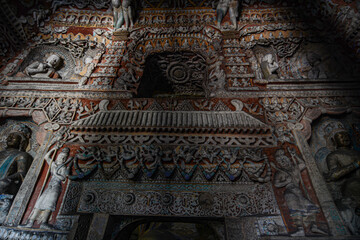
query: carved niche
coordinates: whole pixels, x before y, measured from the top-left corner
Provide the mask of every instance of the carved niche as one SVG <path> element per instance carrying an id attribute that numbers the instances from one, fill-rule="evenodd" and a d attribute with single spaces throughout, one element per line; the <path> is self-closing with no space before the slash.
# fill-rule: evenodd
<path id="1" fill-rule="evenodd" d="M 104 44 L 94 42 L 85 40 L 58 39 L 54 40 L 51 40 L 42 41 L 31 49 L 24 59 L 13 73 L 8 75 L 8 79 L 10 83 L 14 80 L 29 80 L 33 82 L 40 81 L 45 78 L 49 79 L 50 78 L 57 79 L 56 83 L 69 82 L 79 83 L 79 85 L 84 85 L 95 68 L 100 58 L 105 50 Z M 55 60 L 59 60 L 55 63 L 53 61 Z M 47 73 L 44 69 L 48 69 Z M 52 74 L 48 72 L 52 70 Z"/>
<path id="2" fill-rule="evenodd" d="M 327 183 L 327 187 L 330 192 L 336 206 L 349 232 L 354 235 L 360 235 L 359 196 L 360 172 L 359 167 L 360 157 L 358 133 L 359 120 L 349 115 L 342 118 L 335 118 L 323 117 L 315 126 L 313 132 L 314 133 L 310 143 L 315 159 L 319 169 Z"/>
<path id="3" fill-rule="evenodd" d="M 56 70 L 59 76 L 58 78 L 64 79 L 68 79 L 72 76 L 74 72 L 75 62 L 70 53 L 64 48 L 59 47 L 55 46 L 51 46 L 43 45 L 44 46 L 39 46 L 31 50 L 27 57 L 23 61 L 19 68 L 17 76 L 26 77 L 26 69 L 30 66 L 36 62 L 44 64 L 51 56 L 57 56 L 61 59 L 58 65 L 55 70 Z M 25 73 L 25 76 L 21 74 L 18 73 Z M 40 78 L 46 78 L 44 77 L 38 77 Z M 34 77 L 37 77 L 35 74 Z"/>
<path id="4" fill-rule="evenodd" d="M 168 96 L 166 95 L 195 96 L 203 96 L 207 94 L 208 76 L 208 67 L 206 63 L 206 59 L 201 55 L 193 52 L 166 52 L 150 55 L 146 60 L 145 69 L 138 91 L 138 96 L 141 97 Z"/>

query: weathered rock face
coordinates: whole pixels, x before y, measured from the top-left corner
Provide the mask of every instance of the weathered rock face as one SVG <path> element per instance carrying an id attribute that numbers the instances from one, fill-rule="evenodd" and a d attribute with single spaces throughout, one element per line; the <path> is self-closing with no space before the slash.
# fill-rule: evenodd
<path id="1" fill-rule="evenodd" d="M 355 239 L 359 234 L 359 141 L 359 96 L 358 26 L 359 14 L 356 1 L 242 1 L 232 0 L 210 1 L 191 0 L 173 1 L 133 1 L 58 0 L 50 2 L 3 1 L 0 47 L 1 66 L 0 71 L 0 150 L 0 187 L 16 184 L 19 188 L 11 193 L 4 191 L 0 197 L 0 239 L 228 239 L 297 238 Z M 17 149 L 8 149 L 15 146 L 7 136 L 20 126 L 29 130 L 27 135 L 15 134 L 14 142 L 27 142 Z M 333 34 L 340 28 L 343 34 Z"/>

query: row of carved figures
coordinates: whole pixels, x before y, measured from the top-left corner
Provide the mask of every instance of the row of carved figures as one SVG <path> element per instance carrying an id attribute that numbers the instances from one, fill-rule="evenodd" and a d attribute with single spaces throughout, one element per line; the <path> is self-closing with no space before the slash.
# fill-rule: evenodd
<path id="1" fill-rule="evenodd" d="M 284 189 L 283 196 L 290 212 L 290 216 L 298 230 L 292 236 L 304 235 L 305 228 L 313 234 L 325 234 L 324 230 L 317 226 L 314 218 L 319 211 L 319 206 L 309 197 L 301 174 L 306 168 L 304 161 L 293 148 L 277 150 L 274 157 L 276 161 L 270 163 L 266 156 L 261 149 L 248 149 L 234 148 L 228 149 L 213 147 L 200 147 L 180 146 L 174 149 L 167 150 L 159 146 L 132 146 L 110 147 L 106 150 L 96 147 L 81 148 L 73 155 L 69 148 L 61 148 L 62 144 L 56 144 L 44 157 L 45 161 L 49 166 L 48 176 L 52 176 L 47 187 L 43 188 L 27 222 L 23 227 L 31 227 L 35 221 L 42 222 L 41 228 L 48 229 L 52 227 L 48 223 L 51 214 L 55 209 L 60 195 L 63 190 L 63 183 L 68 177 L 74 180 L 83 179 L 97 170 L 105 172 L 105 165 L 112 164 L 119 164 L 118 170 L 128 172 L 128 177 L 133 178 L 140 169 L 149 177 L 153 177 L 157 169 L 162 168 L 166 177 L 170 177 L 176 168 L 187 181 L 196 169 L 200 168 L 206 179 L 211 179 L 219 168 L 232 180 L 236 180 L 236 175 L 240 172 L 247 175 L 249 180 L 261 183 L 272 180 L 275 189 Z M 326 157 L 328 172 L 323 176 L 328 182 L 329 189 L 342 189 L 336 203 L 347 227 L 354 234 L 359 234 L 359 188 L 360 154 L 351 148 L 351 139 L 343 127 L 332 131 L 332 137 L 337 148 Z M 13 126 L 6 139 L 6 149 L 0 152 L 0 188 L 2 199 L 1 221 L 3 222 L 11 205 L 12 200 L 17 193 L 31 165 L 32 157 L 26 151 L 32 131 L 25 125 L 21 124 Z M 272 177 L 272 170 L 276 171 Z"/>

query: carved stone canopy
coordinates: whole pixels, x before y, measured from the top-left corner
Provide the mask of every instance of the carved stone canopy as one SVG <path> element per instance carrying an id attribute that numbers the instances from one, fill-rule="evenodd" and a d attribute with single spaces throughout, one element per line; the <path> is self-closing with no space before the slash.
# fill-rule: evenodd
<path id="1" fill-rule="evenodd" d="M 171 111 L 135 111 L 123 110 L 121 111 L 101 111 L 84 119 L 75 122 L 71 127 L 75 130 L 96 130 L 100 129 L 110 131 L 108 130 L 131 131 L 138 131 L 142 130 L 149 131 L 166 131 L 191 132 L 199 130 L 203 132 L 232 133 L 244 133 L 267 134 L 271 132 L 271 128 L 265 124 L 246 113 L 241 111 L 237 112 L 227 112 L 223 111 L 217 112 L 207 112 L 195 111 L 191 112 Z"/>

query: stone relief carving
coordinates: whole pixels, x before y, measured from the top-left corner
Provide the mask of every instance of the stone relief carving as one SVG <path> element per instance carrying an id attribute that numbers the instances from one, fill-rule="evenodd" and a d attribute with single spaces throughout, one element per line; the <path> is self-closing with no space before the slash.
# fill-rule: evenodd
<path id="1" fill-rule="evenodd" d="M 330 177 L 328 179 L 331 185 L 337 185 L 337 187 L 341 184 L 342 194 L 341 202 L 337 202 L 337 205 L 342 216 L 352 234 L 356 235 L 360 235 L 359 199 L 360 199 L 359 191 L 360 177 L 351 177 L 352 173 L 357 171 L 359 169 L 360 159 L 360 154 L 355 151 L 351 151 L 350 146 L 351 142 L 347 132 L 340 132 L 333 135 L 337 146 L 337 150 L 329 154 L 326 159 L 328 164 Z M 342 178 L 347 180 L 342 184 L 338 182 Z"/>
<path id="2" fill-rule="evenodd" d="M 216 2 L 211 0 L 209 1 L 204 2 L 197 0 L 192 1 L 184 0 L 174 0 L 166 1 L 148 0 L 150 1 L 142 2 L 141 3 L 143 8 L 173 8 L 177 9 L 179 8 L 194 7 L 198 7 L 202 6 L 209 7 L 213 6 L 215 3 Z"/>
<path id="3" fill-rule="evenodd" d="M 280 39 L 265 39 L 246 44 L 245 48 L 253 48 L 258 61 L 261 65 L 262 72 L 269 72 L 268 59 L 264 59 L 265 55 L 272 54 L 270 61 L 273 65 L 271 69 L 276 74 L 272 74 L 273 78 L 277 75 L 281 79 L 309 79 L 338 78 L 341 74 L 349 78 L 356 76 L 359 74 L 355 63 L 350 60 L 342 51 L 335 46 L 327 43 L 321 43 L 302 41 L 302 38 L 290 38 L 286 39 L 282 38 Z M 253 58 L 252 64 L 256 74 L 256 63 Z M 270 45 L 272 49 L 261 47 Z M 264 76 L 262 77 L 265 79 L 268 77 Z"/>
<path id="4" fill-rule="evenodd" d="M 274 186 L 277 188 L 285 188 L 284 197 L 286 205 L 289 210 L 291 220 L 296 228 L 295 232 L 290 233 L 291 236 L 302 236 L 314 234 L 327 235 L 326 231 L 319 228 L 316 224 L 316 215 L 320 210 L 319 206 L 318 206 L 310 200 L 302 178 L 301 173 L 306 167 L 304 161 L 296 154 L 295 150 L 289 148 L 288 151 L 291 155 L 291 159 L 286 155 L 284 149 L 278 149 L 275 154 L 275 158 L 278 166 L 271 164 L 276 170 L 274 177 Z"/>
<path id="5" fill-rule="evenodd" d="M 71 5 L 75 6 L 80 9 L 82 9 L 90 5 L 93 6 L 98 9 L 110 7 L 110 2 L 111 0 L 100 1 L 96 0 L 79 0 L 81 1 L 75 0 L 53 0 L 52 3 L 51 7 L 54 13 L 59 7 L 64 6 Z"/>
<path id="6" fill-rule="evenodd" d="M 37 61 L 32 63 L 28 66 L 25 69 L 25 74 L 31 77 L 44 78 L 61 78 L 61 77 L 57 72 L 57 70 L 61 64 L 62 59 L 57 55 L 53 54 L 48 57 L 44 63 L 38 62 Z"/>
<path id="7" fill-rule="evenodd" d="M 60 82 L 77 82 L 80 86 L 85 84 L 98 63 L 105 49 L 104 44 L 90 41 L 82 40 L 60 39 L 51 39 L 49 40 L 40 42 L 37 46 L 33 47 L 26 56 L 17 68 L 17 74 L 13 69 L 2 73 L 8 75 L 7 79 L 10 81 L 13 79 L 25 78 L 28 76 L 34 79 L 33 81 L 44 78 L 61 78 Z"/>
<path id="8" fill-rule="evenodd" d="M 10 209 L 13 199 L 17 193 L 30 166 L 32 161 L 32 156 L 25 151 L 27 147 L 31 136 L 31 130 L 26 126 L 22 124 L 18 124 L 13 126 L 6 139 L 6 149 L 0 152 L 0 177 L 1 175 L 0 183 L 0 201 L 1 205 L 0 220 L 1 225 L 4 221 L 7 214 Z"/>
<path id="9" fill-rule="evenodd" d="M 223 138 L 219 136 L 210 136 L 206 137 L 190 136 L 181 136 L 174 138 L 169 138 L 164 134 L 160 134 L 157 136 L 141 135 L 137 136 L 125 135 L 121 136 L 118 134 L 114 134 L 114 136 L 110 137 L 106 135 L 100 136 L 96 134 L 86 133 L 73 133 L 68 141 L 74 143 L 78 143 L 99 144 L 105 142 L 113 144 L 134 144 L 138 143 L 143 144 L 147 144 L 151 143 L 158 144 L 189 144 L 202 145 L 200 144 L 212 145 L 225 146 L 229 144 L 245 147 L 267 147 L 274 146 L 276 143 L 274 139 L 271 135 L 267 134 L 263 136 L 249 135 L 251 136 L 239 136 L 229 137 Z"/>
<path id="10" fill-rule="evenodd" d="M 138 91 L 139 96 L 150 97 L 149 94 L 158 92 L 158 94 L 191 95 L 197 95 L 202 94 L 203 96 L 207 90 L 208 92 L 208 78 L 207 74 L 208 70 L 206 60 L 202 55 L 189 52 L 177 52 L 173 53 L 156 55 L 148 58 L 143 76 L 140 80 L 140 85 Z M 153 78 L 149 78 L 146 76 L 153 76 Z M 147 93 L 144 92 L 145 89 Z"/>
<path id="11" fill-rule="evenodd" d="M 275 97 L 269 98 L 265 98 L 260 101 L 260 104 L 263 105 L 266 110 L 266 115 L 269 122 L 273 122 L 273 123 L 298 121 L 301 119 L 302 115 L 305 110 L 305 108 L 297 99 L 289 98 L 280 98 L 273 96 Z"/>
<path id="12" fill-rule="evenodd" d="M 29 154 L 25 152 L 26 148 L 29 143 L 29 139 L 31 136 L 31 130 L 27 126 L 23 125 L 14 125 L 7 138 L 7 146 L 6 150 L 1 151 L 1 156 L 2 161 L 0 169 L 1 169 L 1 175 L 0 192 L 2 193 L 15 195 L 20 186 L 25 175 L 31 164 L 32 158 Z"/>
<path id="13" fill-rule="evenodd" d="M 360 153 L 352 148 L 352 142 L 347 129 L 345 127 L 340 121 L 329 119 L 321 123 L 319 130 L 319 135 L 325 143 L 325 147 L 319 148 L 315 155 L 317 160 L 318 165 L 323 174 L 336 205 L 347 227 L 352 234 L 356 235 L 360 235 L 359 198 L 358 190 L 360 181 L 359 170 Z"/>
<path id="14" fill-rule="evenodd" d="M 88 103 L 90 104 L 84 104 L 77 99 L 71 98 L 60 98 L 56 99 L 47 97 L 41 98 L 43 97 L 0 97 L 0 109 L 2 110 L 6 109 L 10 110 L 15 110 L 19 108 L 28 110 L 29 112 L 33 112 L 39 110 L 43 112 L 46 118 L 49 123 L 53 123 L 59 127 L 57 129 L 61 128 L 59 124 L 66 125 L 70 124 L 74 121 L 96 113 L 99 109 L 99 103 L 93 102 Z"/>
<path id="15" fill-rule="evenodd" d="M 277 214 L 279 211 L 275 203 L 270 188 L 266 185 L 247 186 L 243 188 L 243 193 L 236 193 L 224 192 L 219 189 L 218 193 L 207 194 L 203 192 L 178 192 L 168 193 L 165 191 L 136 191 L 136 192 L 109 190 L 97 188 L 90 188 L 84 189 L 78 209 L 78 211 L 83 213 L 94 212 L 108 213 L 116 215 L 139 215 L 144 214 L 152 216 L 155 215 L 159 216 L 163 215 L 172 216 L 201 216 L 205 217 L 210 216 L 222 217 L 226 216 L 230 217 L 248 216 L 260 214 Z M 202 203 L 202 199 L 204 199 L 204 195 L 210 195 L 210 201 L 206 204 Z"/>
<path id="16" fill-rule="evenodd" d="M 128 29 L 128 28 L 133 26 L 134 24 L 134 10 L 132 4 L 135 1 L 131 0 L 123 0 L 122 3 L 123 12 L 125 24 L 125 28 Z"/>
<path id="17" fill-rule="evenodd" d="M 120 0 L 112 0 L 111 3 L 112 3 L 113 11 L 113 25 L 115 29 L 117 29 L 121 28 L 124 23 L 124 15 L 121 2 Z"/>
<path id="18" fill-rule="evenodd" d="M 111 89 L 112 87 L 111 85 L 118 81 L 113 81 L 112 78 L 114 76 L 102 76 L 109 73 L 106 73 L 112 69 L 103 69 L 107 71 L 103 73 L 101 71 L 95 76 L 96 75 L 92 75 L 99 78 L 94 78 L 93 80 L 89 81 L 89 85 L 93 86 L 94 89 Z M 248 88 L 252 87 L 253 82 L 249 79 L 243 78 L 237 78 L 233 77 L 235 78 L 230 78 L 229 85 L 230 85 L 228 89 L 231 90 L 239 90 Z M 229 76 L 236 74 L 240 74 L 240 72 L 244 72 L 243 67 L 236 69 L 236 67 L 232 66 L 231 70 L 230 68 L 232 74 Z M 150 50 L 156 46 L 155 42 L 154 44 L 150 44 L 150 42 L 147 42 L 143 49 L 147 51 L 152 51 L 154 50 Z M 125 92 L 128 87 L 122 83 L 118 84 L 117 83 L 116 89 L 124 90 Z M 171 42 L 169 42 L 170 47 L 175 47 L 176 49 L 176 43 L 180 43 L 181 47 L 181 43 L 177 41 L 175 41 L 174 46 L 170 46 Z M 188 46 L 186 45 L 190 43 L 186 41 L 185 40 L 182 46 Z M 229 64 L 232 64 L 233 60 L 229 58 Z M 255 73 L 256 72 L 260 72 L 255 69 L 253 69 Z M 91 86 L 87 86 L 84 88 L 88 88 Z M 282 49 L 288 49 L 284 47 L 283 47 Z M 147 49 L 146 46 L 150 46 Z M 131 90 L 134 87 L 130 87 Z M 251 68 L 252 66 L 254 64 L 251 64 Z M 143 53 L 139 53 L 140 55 Z M 116 69 L 112 70 L 116 71 Z M 115 66 L 110 66 L 113 67 Z"/>
<path id="19" fill-rule="evenodd" d="M 303 43 L 297 50 L 297 51 L 290 55 L 285 57 L 281 57 L 279 61 L 279 74 L 288 79 L 312 79 L 335 78 L 339 77 L 340 75 L 350 77 L 358 74 L 354 68 L 354 63 L 349 59 L 338 49 L 334 46 L 321 43 Z"/>
<path id="20" fill-rule="evenodd" d="M 259 217 L 256 221 L 256 226 L 258 230 L 258 235 L 261 236 L 275 236 L 288 235 L 285 225 L 282 218 L 279 216 L 271 216 L 267 217 Z"/>
<path id="21" fill-rule="evenodd" d="M 135 31 L 130 34 L 131 41 L 128 47 L 128 50 L 122 59 L 123 63 L 128 70 L 130 68 L 134 70 L 134 78 L 138 79 L 145 74 L 143 74 L 147 63 L 150 58 L 154 58 L 154 55 L 169 55 L 161 60 L 171 63 L 172 68 L 161 70 L 168 76 L 176 82 L 188 80 L 190 78 L 196 80 L 195 85 L 199 85 L 196 89 L 203 92 L 208 90 L 207 88 L 203 89 L 202 85 L 207 85 L 207 75 L 209 74 L 206 70 L 206 76 L 204 76 L 204 72 L 197 74 L 191 67 L 202 59 L 206 68 L 206 62 L 212 63 L 215 62 L 215 52 L 221 49 L 215 44 L 221 39 L 208 37 L 202 34 L 209 31 L 204 30 L 202 26 L 195 29 L 190 29 L 187 27 L 177 26 L 171 29 L 161 28 L 157 27 L 153 28 L 146 28 Z M 176 84 L 175 89 L 178 92 L 180 87 L 182 92 L 184 92 L 185 87 L 173 82 L 172 80 L 172 85 Z M 187 57 L 175 59 L 179 52 L 185 52 Z M 133 89 L 132 92 L 137 90 L 137 86 L 133 84 L 133 86 L 129 85 L 125 86 L 129 89 Z M 186 95 L 190 95 L 188 94 L 194 91 L 193 87 L 187 91 Z M 186 69 L 190 69 L 195 74 L 189 75 Z M 199 78 L 203 78 L 202 82 L 197 84 Z M 191 53 L 199 58 L 190 57 Z M 181 74 L 176 77 L 173 73 Z M 159 52 L 166 52 L 162 54 L 155 54 Z M 142 41 L 143 37 L 147 39 Z M 182 40 L 185 35 L 186 39 Z M 178 63 L 184 61 L 186 63 Z M 194 60 L 194 64 L 190 62 Z M 189 85 L 187 82 L 185 85 Z"/>
<path id="22" fill-rule="evenodd" d="M 74 26 L 93 27 L 109 27 L 107 28 L 113 27 L 113 19 L 108 13 L 104 12 L 94 11 L 89 11 L 91 12 L 85 11 L 86 12 L 73 8 L 69 9 L 68 9 L 61 11 L 56 12 L 52 15 L 54 16 L 53 21 L 57 23 L 56 24 L 61 26 L 64 27 Z"/>
<path id="23" fill-rule="evenodd" d="M 217 25 L 219 29 L 221 27 L 221 23 L 223 19 L 229 10 L 230 19 L 232 23 L 232 26 L 235 30 L 237 27 L 237 19 L 239 15 L 239 1 L 237 0 L 220 0 L 218 4 L 216 9 L 217 17 Z"/>
<path id="24" fill-rule="evenodd" d="M 267 55 L 263 56 L 261 63 L 261 67 L 263 75 L 264 75 L 265 79 L 274 79 L 278 78 L 277 71 L 279 67 L 278 63 L 275 60 L 273 55 L 271 54 L 265 54 Z"/>
<path id="25" fill-rule="evenodd" d="M 154 178 L 157 173 L 166 178 L 172 178 L 176 171 L 184 180 L 189 181 L 194 176 L 195 172 L 200 171 L 206 180 L 211 181 L 218 171 L 223 171 L 230 181 L 237 181 L 239 178 L 242 181 L 266 183 L 270 181 L 271 171 L 269 163 L 266 156 L 258 149 L 253 150 L 230 148 L 229 149 L 214 147 L 164 146 L 152 145 L 137 146 L 125 145 L 118 147 L 100 148 L 94 147 L 82 148 L 80 152 L 74 156 L 73 162 L 78 174 L 69 176 L 70 179 L 77 180 L 85 178 L 99 170 L 104 179 L 111 179 L 115 172 L 121 169 L 122 174 L 128 179 L 136 179 L 139 174 L 144 174 L 148 178 Z M 90 169 L 83 169 L 83 162 L 86 162 Z M 252 165 L 250 168 L 240 166 Z M 109 169 L 110 164 L 112 166 L 110 171 Z"/>
<path id="26" fill-rule="evenodd" d="M 248 89 L 257 89 L 257 87 L 254 87 L 251 79 L 255 77 L 254 73 L 252 72 L 252 68 L 253 64 L 251 61 L 251 54 L 248 54 L 242 46 L 240 41 L 236 39 L 229 39 L 225 40 L 224 49 L 223 48 L 224 53 L 226 69 L 227 74 L 226 75 L 227 79 L 227 83 L 225 89 L 228 91 L 236 91 Z"/>
<path id="27" fill-rule="evenodd" d="M 243 174 L 253 162 L 245 162 L 245 167 L 240 171 L 239 156 L 245 155 L 235 146 L 248 147 L 276 147 L 276 141 L 282 144 L 294 144 L 295 140 L 290 130 L 298 129 L 296 124 L 302 120 L 311 121 L 307 109 L 322 106 L 340 107 L 339 99 L 321 97 L 340 93 L 335 91 L 322 91 L 318 98 L 319 92 L 295 91 L 283 92 L 288 98 L 272 97 L 278 93 L 262 91 L 247 92 L 236 95 L 229 91 L 256 90 L 257 84 L 253 78 L 264 79 L 261 63 L 264 56 L 250 53 L 255 45 L 271 47 L 274 61 L 270 74 L 280 81 L 281 77 L 298 79 L 302 78 L 307 79 L 329 77 L 324 69 L 324 62 L 329 60 L 316 52 L 305 52 L 297 42 L 283 37 L 301 30 L 301 24 L 271 23 L 275 21 L 284 21 L 297 19 L 282 9 L 272 12 L 264 8 L 260 11 L 253 9 L 246 10 L 241 19 L 252 26 L 239 26 L 239 35 L 245 38 L 228 39 L 213 27 L 204 27 L 202 23 L 210 25 L 215 23 L 214 10 L 204 9 L 198 11 L 190 10 L 176 11 L 172 9 L 160 11 L 151 9 L 139 14 L 138 20 L 132 30 L 129 41 L 119 41 L 112 39 L 111 32 L 94 31 L 98 38 L 108 42 L 106 53 L 100 64 L 96 63 L 97 52 L 90 53 L 79 48 L 71 49 L 71 43 L 65 48 L 71 52 L 73 58 L 82 60 L 82 66 L 76 59 L 72 75 L 81 74 L 79 83 L 87 90 L 107 90 L 102 93 L 91 97 L 121 98 L 115 90 L 136 92 L 146 57 L 166 50 L 172 53 L 187 51 L 203 52 L 209 69 L 209 88 L 213 82 L 215 90 L 226 92 L 222 96 L 229 99 L 234 96 L 244 97 L 243 109 L 262 121 L 265 119 L 276 127 L 275 136 L 269 137 L 273 132 L 267 128 L 257 127 L 249 131 L 268 131 L 268 135 L 257 134 L 237 137 L 227 137 L 190 135 L 173 137 L 167 134 L 166 115 L 173 118 L 190 119 L 188 124 L 215 124 L 212 117 L 218 115 L 204 114 L 195 111 L 223 111 L 230 112 L 233 107 L 228 100 L 216 102 L 212 99 L 191 101 L 180 99 L 169 101 L 154 101 L 150 99 L 135 99 L 111 102 L 112 109 L 131 110 L 142 110 L 138 112 L 127 112 L 131 117 L 126 120 L 141 121 L 141 116 L 163 118 L 157 126 L 165 134 L 100 134 L 81 131 L 82 126 L 74 125 L 68 143 L 82 146 L 111 144 L 125 146 L 122 148 L 103 148 L 100 154 L 111 155 L 111 159 L 96 160 L 90 167 L 98 167 L 91 174 L 94 179 L 117 178 L 121 173 L 128 179 L 137 174 L 143 174 L 139 181 L 166 179 L 172 174 L 177 176 L 176 181 L 192 180 L 197 183 L 212 182 L 246 181 L 254 182 L 252 178 Z M 61 125 L 68 125 L 92 115 L 86 120 L 95 122 L 110 121 L 120 112 L 95 114 L 99 111 L 98 101 L 75 99 L 81 96 L 89 98 L 88 92 L 69 94 L 74 98 L 70 99 L 60 96 L 66 92 L 40 93 L 32 92 L 24 93 L 24 97 L 20 91 L 12 94 L 17 97 L 4 96 L 0 97 L 0 107 L 2 111 L 22 109 L 43 111 L 51 124 L 46 124 L 46 129 L 57 131 Z M 152 198 L 147 198 L 146 194 L 157 197 L 150 191 L 139 194 L 131 192 L 122 193 L 114 191 L 109 193 L 97 188 L 95 193 L 82 197 L 81 209 L 85 212 L 91 212 L 98 207 L 106 212 L 110 212 L 122 204 L 127 206 L 146 205 Z M 103 29 L 111 26 L 112 21 L 110 12 L 101 11 L 70 9 L 61 9 L 57 14 L 54 23 L 71 26 L 71 32 L 75 26 L 95 27 Z M 169 193 L 158 201 L 166 207 L 176 202 L 198 202 L 201 210 L 210 216 L 214 199 L 227 202 L 226 198 L 199 193 L 184 199 L 179 195 Z M 150 0 L 141 2 L 142 7 L 209 7 L 215 1 L 160 1 Z M 257 221 L 262 226 L 261 235 L 287 235 L 280 217 Z M 305 225 L 305 235 L 318 234 L 324 229 L 312 222 L 313 214 L 304 210 L 303 216 L 294 220 Z M 256 184 L 269 181 L 271 174 L 269 163 L 264 160 L 257 170 L 262 176 L 255 176 Z M 117 200 L 116 204 L 100 204 L 99 197 L 102 193 L 107 196 L 117 196 L 125 201 Z M 160 212 L 156 201 L 144 211 L 150 214 L 164 214 L 169 208 L 163 208 Z M 218 122 L 232 124 L 241 115 L 222 113 L 226 117 Z M 87 1 L 53 1 L 58 3 L 57 8 L 63 4 L 74 4 L 81 7 L 92 2 Z M 136 210 L 116 209 L 115 213 L 124 214 L 140 214 L 143 208 L 136 206 Z M 8 65 L 7 74 L 13 74 L 22 60 L 20 58 Z M 273 4 L 269 1 L 244 1 L 245 5 L 259 4 L 259 8 Z M 234 211 L 239 216 L 243 215 L 234 206 L 227 210 L 218 210 L 228 216 Z M 88 169 L 83 163 L 92 161 L 78 158 L 78 166 L 86 174 Z M 172 72 L 172 77 L 182 76 L 177 63 Z M 245 205 L 246 196 L 241 195 L 236 203 Z M 227 9 L 234 27 L 237 23 L 231 13 L 231 9 Z M 90 153 L 95 154 L 97 150 L 87 148 L 79 150 Z M 300 99 L 293 96 L 315 96 L 315 99 Z M 83 68 L 91 65 L 99 67 L 81 72 Z M 104 1 L 98 5 L 109 7 L 110 1 Z M 60 36 L 57 31 L 66 31 L 59 29 L 47 34 Z M 113 168 L 119 172 L 112 172 L 110 164 L 119 163 Z M 299 232 L 290 231 L 290 234 L 302 234 L 299 223 Z M 294 72 L 300 64 L 304 71 Z M 57 71 L 63 71 L 69 64 L 65 64 Z M 117 163 L 116 158 L 130 158 Z M 172 162 L 168 159 L 175 155 L 179 156 Z M 44 54 L 41 59 L 32 59 L 38 61 L 47 60 Z M 303 191 L 298 197 L 308 198 Z M 222 27 L 226 29 L 230 29 L 225 22 Z M 266 39 L 279 37 L 279 41 Z M 35 97 L 30 94 L 37 94 L 44 97 Z M 287 186 L 277 188 L 286 191 Z M 273 208 L 277 206 L 272 197 Z M 265 212 L 253 211 L 258 215 Z M 220 61 L 213 60 L 220 55 Z M 171 113 L 175 110 L 183 113 Z M 292 127 L 286 123 L 295 123 Z M 316 234 L 316 225 L 320 230 Z M 174 61 L 167 61 L 170 66 Z M 196 131 L 202 128 L 191 128 Z M 152 23 L 156 27 L 149 27 Z M 131 38 L 138 34 L 138 38 Z M 258 96 L 262 97 L 258 103 Z M 139 122 L 140 127 L 145 125 Z"/>
<path id="28" fill-rule="evenodd" d="M 356 3 L 348 4 L 348 1 L 345 1 L 346 3 L 337 2 L 332 0 L 333 1 L 321 1 L 316 3 L 312 2 L 312 3 L 308 5 L 311 10 L 306 12 L 308 17 L 316 18 L 317 20 L 321 22 L 324 26 L 330 22 L 331 22 L 330 28 L 333 32 L 342 33 L 337 35 L 337 39 L 338 38 L 345 40 L 350 48 L 354 49 L 358 57 L 359 49 L 359 37 L 358 35 L 360 14 L 359 13 L 359 4 L 356 0 Z"/>
<path id="29" fill-rule="evenodd" d="M 62 191 L 62 182 L 64 182 L 69 174 L 70 169 L 73 165 L 66 166 L 70 161 L 71 163 L 72 158 L 68 158 L 70 149 L 64 147 L 61 152 L 57 156 L 55 161 L 53 160 L 54 154 L 58 149 L 60 145 L 56 145 L 55 147 L 48 152 L 45 156 L 45 160 L 48 164 L 50 168 L 49 171 L 51 174 L 51 178 L 49 183 L 46 189 L 41 194 L 37 200 L 33 210 L 27 222 L 24 226 L 31 228 L 36 220 L 41 223 L 40 228 L 45 229 L 49 229 L 54 228 L 48 222 L 50 218 L 51 213 L 55 211 L 57 202 L 60 195 Z M 44 184 L 45 185 L 47 178 Z"/>
<path id="30" fill-rule="evenodd" d="M 225 71 L 221 68 L 223 58 L 220 57 L 218 61 L 212 66 L 214 66 L 212 70 L 210 72 L 209 79 L 210 81 L 209 85 L 212 89 L 211 92 L 214 92 L 219 89 L 223 89 L 225 85 L 226 81 L 226 75 Z M 210 69 L 212 68 L 211 66 Z"/>
<path id="31" fill-rule="evenodd" d="M 280 125 L 276 127 L 275 133 L 277 137 L 277 140 L 283 144 L 287 142 L 288 143 L 295 144 L 295 140 L 293 134 L 291 132 L 291 128 L 290 130 L 288 126 Z M 300 124 L 298 124 L 300 129 L 301 129 L 302 125 Z"/>
<path id="32" fill-rule="evenodd" d="M 74 68 L 75 64 L 73 59 L 67 50 L 53 46 L 42 46 L 34 48 L 32 51 L 31 50 L 19 67 L 19 72 L 14 77 L 24 77 L 29 76 L 33 78 L 59 78 L 68 79 L 74 72 Z"/>
<path id="33" fill-rule="evenodd" d="M 127 30 L 133 26 L 134 24 L 134 17 L 136 9 L 132 9 L 135 7 L 133 5 L 134 1 L 130 0 L 121 0 L 123 1 L 117 0 L 112 0 L 113 11 L 114 19 L 114 28 L 117 29 L 121 28 L 125 23 L 125 29 Z"/>
<path id="34" fill-rule="evenodd" d="M 68 237 L 67 233 L 55 232 L 40 232 L 28 231 L 24 229 L 16 229 L 4 227 L 0 227 L 0 238 L 7 239 L 22 239 L 26 240 L 41 239 L 59 239 L 64 240 L 68 239 Z"/>

